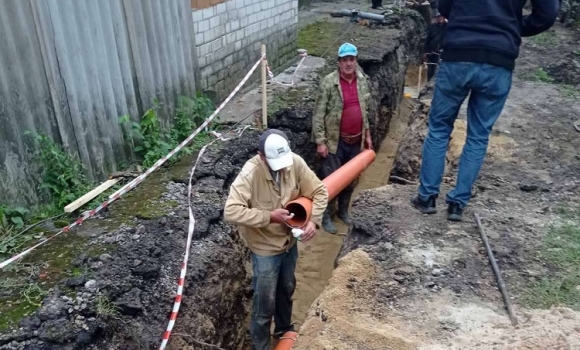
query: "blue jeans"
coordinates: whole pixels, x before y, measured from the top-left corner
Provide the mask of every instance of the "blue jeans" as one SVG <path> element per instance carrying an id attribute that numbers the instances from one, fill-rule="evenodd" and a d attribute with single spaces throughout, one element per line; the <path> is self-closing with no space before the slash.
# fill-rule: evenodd
<path id="1" fill-rule="evenodd" d="M 489 137 L 493 126 L 504 106 L 511 87 L 512 71 L 502 67 L 482 63 L 468 62 L 452 62 L 442 61 L 436 77 L 435 89 L 429 117 L 429 131 L 423 146 L 419 193 L 420 198 L 424 200 L 431 196 L 438 195 L 445 164 L 445 159 L 451 133 L 460 108 L 467 95 L 471 93 L 468 103 L 467 116 L 467 137 L 460 159 L 456 185 L 446 196 L 446 203 L 458 203 L 463 209 L 470 200 L 472 187 L 478 175 L 487 151 Z"/>
<path id="2" fill-rule="evenodd" d="M 272 316 L 275 322 L 275 334 L 282 334 L 288 331 L 293 331 L 294 327 L 291 321 L 293 304 L 292 297 L 296 286 L 295 271 L 298 254 L 297 243 L 287 252 L 273 256 L 260 256 L 252 253 L 253 283 L 253 302 L 250 329 L 253 350 L 270 350 L 270 331 Z"/>

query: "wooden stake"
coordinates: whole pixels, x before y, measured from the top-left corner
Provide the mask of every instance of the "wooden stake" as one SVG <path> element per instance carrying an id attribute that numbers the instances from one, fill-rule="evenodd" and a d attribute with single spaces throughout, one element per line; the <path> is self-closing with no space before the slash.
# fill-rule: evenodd
<path id="1" fill-rule="evenodd" d="M 267 94 L 266 90 L 267 74 L 267 61 L 263 59 L 261 68 L 262 90 L 262 126 L 264 130 L 267 129 Z M 261 53 L 264 58 L 266 54 L 266 45 L 262 43 L 261 48 Z"/>
<path id="2" fill-rule="evenodd" d="M 70 213 L 81 207 L 100 194 L 117 183 L 123 179 L 121 178 L 116 178 L 114 179 L 110 179 L 104 182 L 92 190 L 76 200 L 65 207 L 64 210 L 66 213 Z"/>
<path id="3" fill-rule="evenodd" d="M 422 72 L 423 64 L 421 64 L 419 68 L 418 84 L 417 91 L 417 98 L 420 94 L 421 88 Z"/>

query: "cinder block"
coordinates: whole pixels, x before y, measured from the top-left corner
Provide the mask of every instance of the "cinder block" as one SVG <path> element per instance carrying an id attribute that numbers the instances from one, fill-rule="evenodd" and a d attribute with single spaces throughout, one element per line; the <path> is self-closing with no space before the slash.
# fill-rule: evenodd
<path id="1" fill-rule="evenodd" d="M 238 30 L 240 27 L 240 21 L 238 20 L 232 20 L 230 24 L 231 26 L 231 30 L 234 31 Z"/>
<path id="2" fill-rule="evenodd" d="M 256 13 L 254 13 L 249 16 L 249 25 L 254 24 L 258 22 L 258 14 Z"/>
<path id="3" fill-rule="evenodd" d="M 204 41 L 205 43 L 209 43 L 215 40 L 214 31 L 210 30 L 207 31 L 203 33 L 204 37 Z"/>
<path id="4" fill-rule="evenodd" d="M 207 78 L 208 87 L 215 87 L 216 84 L 218 80 L 217 77 L 217 75 L 213 74 L 211 76 L 210 74 Z"/>
<path id="5" fill-rule="evenodd" d="M 268 20 L 262 20 L 260 23 L 260 30 L 262 31 L 266 29 L 268 24 L 267 21 Z"/>
<path id="6" fill-rule="evenodd" d="M 226 5 L 225 3 L 221 3 L 216 6 L 216 14 L 218 14 L 218 15 L 226 12 Z"/>
<path id="7" fill-rule="evenodd" d="M 205 43 L 203 33 L 196 33 L 195 36 L 195 40 L 196 46 L 199 46 Z"/>
<path id="8" fill-rule="evenodd" d="M 268 18 L 267 21 L 267 26 L 270 31 L 274 25 L 274 19 L 272 18 Z"/>
<path id="9" fill-rule="evenodd" d="M 232 32 L 231 26 L 231 22 L 227 22 L 225 25 L 225 33 L 228 34 Z"/>
<path id="10" fill-rule="evenodd" d="M 236 40 L 236 35 L 235 33 L 231 33 L 226 35 L 226 45 L 234 44 Z"/>
<path id="11" fill-rule="evenodd" d="M 215 16 L 215 7 L 211 7 L 201 10 L 202 11 L 202 15 L 203 19 L 207 19 L 212 17 Z"/>
<path id="12" fill-rule="evenodd" d="M 261 4 L 259 3 L 254 3 L 252 7 L 252 12 L 255 13 L 259 13 L 261 10 Z"/>
<path id="13" fill-rule="evenodd" d="M 198 10 L 194 11 L 192 11 L 192 18 L 194 23 L 197 22 L 199 22 L 203 20 L 203 16 L 202 11 Z"/>
<path id="14" fill-rule="evenodd" d="M 221 25 L 219 25 L 213 29 L 214 33 L 214 37 L 217 38 L 224 36 L 226 34 L 225 31 L 225 27 Z"/>
<path id="15" fill-rule="evenodd" d="M 226 56 L 228 55 L 232 55 L 235 51 L 235 44 L 230 44 L 226 46 Z"/>
<path id="16" fill-rule="evenodd" d="M 203 20 L 199 22 L 198 23 L 198 33 L 202 33 L 205 32 L 210 29 L 210 21 L 208 20 Z"/>
<path id="17" fill-rule="evenodd" d="M 238 0 L 228 0 L 230 1 L 226 1 L 226 11 L 229 12 L 233 10 L 237 9 L 238 4 Z"/>
<path id="18" fill-rule="evenodd" d="M 209 19 L 209 24 L 211 29 L 213 29 L 218 26 L 220 25 L 220 20 L 219 16 L 214 16 Z"/>
<path id="19" fill-rule="evenodd" d="M 227 67 L 231 66 L 233 63 L 233 55 L 229 55 L 225 57 L 223 61 L 224 62 L 224 66 Z"/>
<path id="20" fill-rule="evenodd" d="M 205 67 L 201 69 L 200 68 L 200 73 L 202 77 L 210 77 L 213 73 L 213 66 L 211 65 L 209 65 Z M 208 83 L 210 83 L 209 81 Z"/>
<path id="21" fill-rule="evenodd" d="M 208 44 L 205 44 L 198 46 L 197 50 L 198 52 L 198 57 L 208 55 L 213 52 L 211 43 L 206 43 Z"/>
<path id="22" fill-rule="evenodd" d="M 200 68 L 200 69 L 206 66 L 207 66 L 207 57 L 205 56 L 198 56 L 198 64 Z"/>
<path id="23" fill-rule="evenodd" d="M 249 22 L 249 17 L 243 17 L 241 20 L 241 27 L 243 28 L 248 26 Z"/>
<path id="24" fill-rule="evenodd" d="M 227 77 L 228 73 L 228 72 L 227 68 L 225 68 L 221 70 L 217 73 L 218 80 L 223 80 Z"/>
<path id="25" fill-rule="evenodd" d="M 242 44 L 241 40 L 239 40 L 235 42 L 234 46 L 234 50 L 237 51 L 241 50 L 242 46 Z"/>
<path id="26" fill-rule="evenodd" d="M 245 31 L 243 28 L 236 31 L 236 40 L 238 41 L 242 40 L 245 36 L 244 37 Z"/>

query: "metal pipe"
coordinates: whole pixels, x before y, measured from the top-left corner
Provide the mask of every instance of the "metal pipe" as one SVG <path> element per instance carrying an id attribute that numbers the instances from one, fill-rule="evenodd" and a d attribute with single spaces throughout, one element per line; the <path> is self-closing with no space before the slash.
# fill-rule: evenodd
<path id="1" fill-rule="evenodd" d="M 357 10 L 353 10 L 343 9 L 338 13 L 341 15 L 347 17 L 353 17 L 353 19 L 359 18 L 377 21 L 380 22 L 385 22 L 385 16 L 383 15 L 372 13 L 365 12 L 361 12 Z"/>
<path id="2" fill-rule="evenodd" d="M 510 299 L 504 282 L 495 259 L 486 234 L 483 227 L 478 213 L 474 213 L 474 215 L 480 234 L 485 246 L 489 260 L 491 264 L 497 279 L 498 285 L 503 297 L 510 319 L 513 326 L 519 325 L 517 319 L 513 311 Z"/>
<path id="3" fill-rule="evenodd" d="M 376 153 L 372 150 L 366 149 L 324 179 L 322 181 L 327 189 L 329 202 L 333 199 L 345 188 L 361 174 L 376 158 Z M 286 222 L 289 227 L 296 228 L 303 227 L 310 219 L 312 211 L 312 200 L 305 197 L 300 197 L 295 200 L 290 202 L 285 205 L 285 209 L 295 215 Z"/>

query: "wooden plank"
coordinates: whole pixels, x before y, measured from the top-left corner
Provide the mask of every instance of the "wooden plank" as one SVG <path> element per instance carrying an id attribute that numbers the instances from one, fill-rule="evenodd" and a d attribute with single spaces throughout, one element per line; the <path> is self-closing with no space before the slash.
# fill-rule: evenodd
<path id="1" fill-rule="evenodd" d="M 70 213 L 81 207 L 96 197 L 100 194 L 120 181 L 123 178 L 116 178 L 114 179 L 110 179 L 104 182 L 92 190 L 76 200 L 65 207 L 64 210 L 65 212 Z"/>

